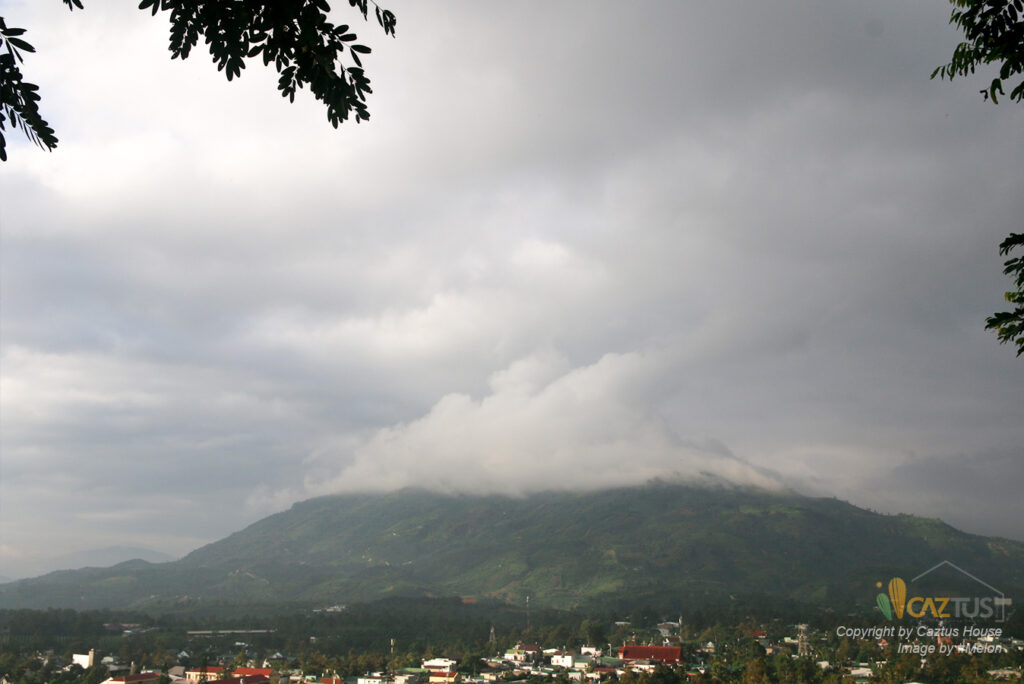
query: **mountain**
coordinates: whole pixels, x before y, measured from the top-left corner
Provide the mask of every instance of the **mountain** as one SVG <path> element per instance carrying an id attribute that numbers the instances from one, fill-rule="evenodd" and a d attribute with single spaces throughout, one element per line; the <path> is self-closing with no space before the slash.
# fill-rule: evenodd
<path id="1" fill-rule="evenodd" d="M 26 564 L 13 573 L 17 577 L 24 577 L 59 570 L 92 567 L 103 568 L 110 567 L 129 560 L 139 559 L 152 563 L 160 563 L 174 560 L 173 556 L 144 547 L 110 546 L 102 548 L 77 551 L 50 557 L 42 558 Z M 10 582 L 11 578 L 1 578 L 0 582 Z"/>
<path id="2" fill-rule="evenodd" d="M 760 595 L 836 608 L 875 602 L 876 583 L 897 576 L 912 577 L 946 560 L 1010 594 L 1024 586 L 1024 543 L 965 534 L 939 521 L 904 515 L 881 515 L 837 500 L 745 489 L 652 483 L 646 486 L 585 493 L 548 492 L 521 498 L 490 496 L 451 496 L 414 490 L 326 497 L 305 501 L 171 563 L 126 562 L 112 568 L 65 571 L 0 586 L 0 607 L 142 608 L 154 610 L 227 603 L 272 603 L 313 606 L 371 600 L 391 596 L 457 596 L 522 603 L 528 595 L 533 605 L 559 607 L 679 605 L 730 595 Z"/>
<path id="3" fill-rule="evenodd" d="M 52 558 L 47 560 L 47 564 L 55 569 L 73 569 L 89 567 L 110 567 L 131 560 L 142 560 L 152 563 L 161 563 L 174 560 L 173 556 L 144 547 L 111 546 L 102 548 L 73 552 Z"/>

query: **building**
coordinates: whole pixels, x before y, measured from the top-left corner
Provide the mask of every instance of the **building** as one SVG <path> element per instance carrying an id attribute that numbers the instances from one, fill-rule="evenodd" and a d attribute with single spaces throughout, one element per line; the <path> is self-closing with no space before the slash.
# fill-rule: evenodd
<path id="1" fill-rule="evenodd" d="M 72 663 L 80 666 L 84 669 L 90 669 L 95 663 L 95 650 L 91 648 L 88 654 L 72 654 Z"/>
<path id="2" fill-rule="evenodd" d="M 161 677 L 161 672 L 150 672 L 131 675 L 122 675 L 111 677 L 104 681 L 103 684 L 159 684 Z"/>
<path id="3" fill-rule="evenodd" d="M 207 666 L 196 669 L 187 670 L 185 674 L 185 678 L 187 682 L 192 683 L 208 682 L 220 679 L 224 674 L 225 668 L 218 666 Z"/>
<path id="4" fill-rule="evenodd" d="M 633 645 L 629 646 L 624 646 L 619 648 L 619 658 L 626 662 L 627 664 L 633 661 L 643 660 L 656 661 L 665 664 L 676 664 L 680 662 L 682 654 L 682 649 L 678 646 L 642 646 Z"/>

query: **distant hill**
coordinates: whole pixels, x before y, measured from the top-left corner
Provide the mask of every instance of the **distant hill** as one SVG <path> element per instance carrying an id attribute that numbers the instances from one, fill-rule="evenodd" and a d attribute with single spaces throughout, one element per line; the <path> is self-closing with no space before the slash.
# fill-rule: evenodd
<path id="1" fill-rule="evenodd" d="M 43 558 L 21 568 L 14 574 L 21 577 L 37 575 L 58 570 L 76 569 L 90 567 L 107 568 L 129 560 L 139 559 L 152 563 L 161 563 L 176 560 L 173 556 L 144 547 L 122 546 L 109 546 L 103 548 L 84 550 Z M 0 577 L 0 583 L 12 581 L 12 578 Z"/>
<path id="2" fill-rule="evenodd" d="M 75 569 L 89 567 L 108 567 L 132 560 L 142 560 L 152 563 L 161 563 L 175 560 L 174 556 L 143 547 L 113 546 L 103 548 L 80 551 L 65 554 L 48 560 L 47 564 L 56 569 Z"/>
<path id="3" fill-rule="evenodd" d="M 559 607 L 631 607 L 648 603 L 671 607 L 731 595 L 763 595 L 836 607 L 874 604 L 875 583 L 897 575 L 912 577 L 946 559 L 1010 594 L 1024 586 L 1024 543 L 965 534 L 937 520 L 874 513 L 837 500 L 725 487 L 705 488 L 655 483 L 646 486 L 585 493 L 550 492 L 521 498 L 452 496 L 409 490 L 391 493 L 332 496 L 305 501 L 172 563 L 127 562 L 111 568 L 59 572 L 0 586 L 0 607 L 146 608 L 155 610 L 228 603 L 283 603 L 313 606 L 371 600 L 392 596 L 457 596 L 522 603 L 529 594 L 532 605 Z"/>

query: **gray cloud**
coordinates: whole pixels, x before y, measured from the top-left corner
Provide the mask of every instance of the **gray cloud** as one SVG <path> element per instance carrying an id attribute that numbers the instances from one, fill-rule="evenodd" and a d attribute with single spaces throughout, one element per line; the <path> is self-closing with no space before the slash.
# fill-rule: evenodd
<path id="1" fill-rule="evenodd" d="M 983 502 L 981 484 L 950 503 L 953 464 L 973 464 L 977 482 L 1020 483 L 1020 362 L 981 328 L 1006 287 L 995 246 L 1024 213 L 1021 108 L 980 102 L 975 80 L 940 83 L 927 78 L 957 42 L 944 7 L 878 1 L 846 4 L 756 3 L 625 5 L 621 3 L 398 6 L 399 38 L 372 36 L 373 121 L 332 131 L 315 101 L 281 101 L 272 76 L 255 65 L 230 85 L 198 54 L 183 64 L 167 59 L 163 23 L 128 7 L 93 7 L 68 15 L 58 4 L 10 3 L 9 22 L 27 27 L 39 52 L 27 64 L 63 142 L 54 154 L 42 154 L 11 133 L 10 161 L 0 169 L 0 431 L 0 573 L 54 545 L 66 550 L 118 544 L 147 545 L 178 555 L 313 493 L 421 483 L 489 491 L 523 491 L 562 480 L 583 488 L 612 483 L 628 458 L 630 481 L 708 471 L 748 481 L 780 482 L 883 509 L 947 517 L 975 530 L 1024 538 L 1024 530 Z"/>

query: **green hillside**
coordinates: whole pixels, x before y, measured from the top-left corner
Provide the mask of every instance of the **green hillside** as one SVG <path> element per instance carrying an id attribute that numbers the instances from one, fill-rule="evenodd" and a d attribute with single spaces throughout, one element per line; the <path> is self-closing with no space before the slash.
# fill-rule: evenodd
<path id="1" fill-rule="evenodd" d="M 529 594 L 532 605 L 562 607 L 681 605 L 728 595 L 768 595 L 837 607 L 874 604 L 874 583 L 896 575 L 911 577 L 942 561 L 951 561 L 1010 594 L 1024 585 L 1024 543 L 965 534 L 937 520 L 876 514 L 840 501 L 733 488 L 701 488 L 657 483 L 646 486 L 585 493 L 550 492 L 522 498 L 449 496 L 418 491 L 326 497 L 303 502 L 169 564 L 131 562 L 111 568 L 61 572 L 0 587 L 0 607 L 145 608 L 157 609 L 219 603 L 282 603 L 315 606 L 399 596 L 457 596 L 522 603 Z"/>

